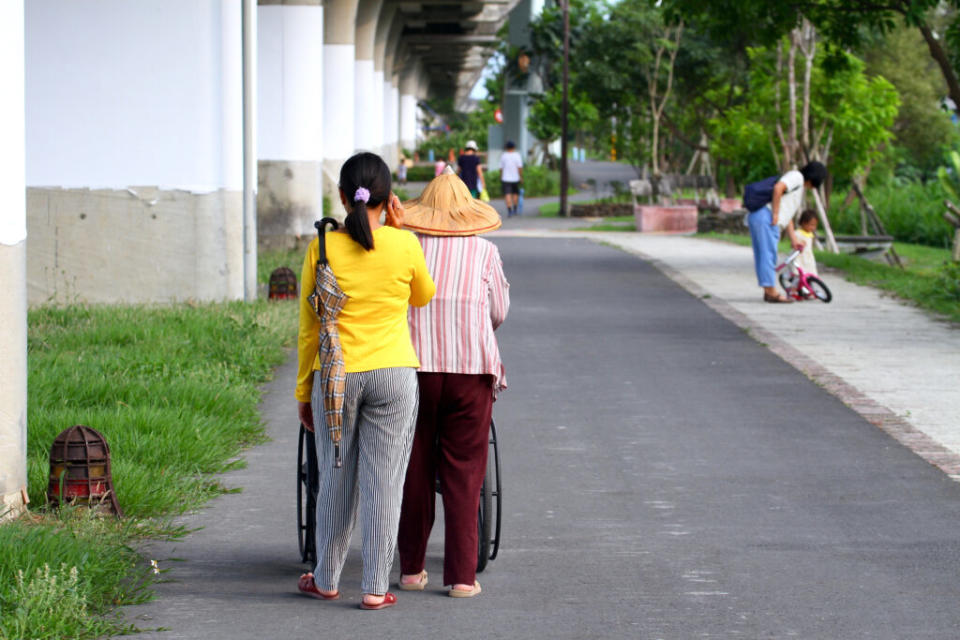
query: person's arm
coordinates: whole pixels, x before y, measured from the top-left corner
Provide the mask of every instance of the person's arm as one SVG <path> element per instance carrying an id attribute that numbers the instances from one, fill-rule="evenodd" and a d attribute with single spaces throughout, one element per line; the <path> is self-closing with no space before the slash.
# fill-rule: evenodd
<path id="1" fill-rule="evenodd" d="M 518 168 L 519 181 L 522 182 L 523 180 L 523 167 L 521 164 Z"/>
<path id="2" fill-rule="evenodd" d="M 490 302 L 490 316 L 493 328 L 497 329 L 507 317 L 510 303 L 509 292 L 509 284 L 503 271 L 502 260 L 497 248 L 494 244 L 491 252 L 487 272 L 488 290 Z"/>
<path id="3" fill-rule="evenodd" d="M 787 189 L 787 185 L 782 181 L 777 181 L 774 186 L 772 195 L 771 206 L 772 215 L 771 226 L 777 226 L 778 224 L 780 204 L 783 195 Z"/>
<path id="4" fill-rule="evenodd" d="M 485 189 L 485 182 L 483 172 L 483 165 L 478 163 L 477 167 L 478 183 L 481 190 Z"/>
<path id="5" fill-rule="evenodd" d="M 785 230 L 789 238 L 792 247 L 797 250 L 802 250 L 805 245 L 804 241 L 799 238 L 795 231 L 794 221 L 791 220 L 786 227 Z"/>
<path id="6" fill-rule="evenodd" d="M 301 422 L 307 430 L 312 432 L 314 428 L 311 403 L 311 395 L 313 383 L 313 367 L 317 354 L 319 343 L 319 321 L 308 300 L 308 296 L 313 292 L 315 285 L 315 272 L 318 255 L 309 249 L 305 256 L 301 276 L 301 281 L 298 341 L 298 369 L 295 395 L 298 402 L 298 413 Z"/>
<path id="7" fill-rule="evenodd" d="M 427 267 L 423 251 L 417 238 L 410 233 L 411 255 L 413 262 L 413 276 L 410 286 L 411 290 L 409 304 L 418 307 L 425 306 L 433 297 L 436 291 L 436 287 Z"/>

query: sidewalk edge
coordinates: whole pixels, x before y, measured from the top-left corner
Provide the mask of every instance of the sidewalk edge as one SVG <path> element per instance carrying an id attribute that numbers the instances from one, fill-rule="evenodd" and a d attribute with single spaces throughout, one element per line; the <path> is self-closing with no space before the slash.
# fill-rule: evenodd
<path id="1" fill-rule="evenodd" d="M 640 257 L 726 319 L 747 332 L 750 337 L 764 345 L 772 352 L 805 375 L 812 381 L 839 399 L 868 422 L 884 431 L 924 460 L 944 472 L 950 479 L 960 482 L 960 455 L 954 453 L 889 409 L 868 397 L 825 367 L 775 335 L 724 300 L 713 296 L 710 292 L 671 266 L 639 250 L 625 246 L 605 238 L 592 238 L 593 241 L 613 245 L 622 250 Z"/>

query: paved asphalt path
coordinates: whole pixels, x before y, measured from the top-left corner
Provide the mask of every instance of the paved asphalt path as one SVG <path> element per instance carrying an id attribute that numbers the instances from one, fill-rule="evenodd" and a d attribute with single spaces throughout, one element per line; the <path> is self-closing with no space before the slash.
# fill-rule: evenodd
<path id="1" fill-rule="evenodd" d="M 344 600 L 322 603 L 296 595 L 297 552 L 294 534 L 295 417 L 292 365 L 282 366 L 262 405 L 274 442 L 248 452 L 249 467 L 226 476 L 226 485 L 245 487 L 242 493 L 223 496 L 187 524 L 205 527 L 179 543 L 154 548 L 172 581 L 159 587 L 157 602 L 126 610 L 134 623 L 171 629 L 140 638 L 513 638 L 765 638 L 879 639 L 960 638 L 960 487 L 857 415 L 645 263 L 623 252 L 581 239 L 497 238 L 511 283 L 512 309 L 500 335 L 510 387 L 495 406 L 503 456 L 504 514 L 502 551 L 480 577 L 484 594 L 472 600 L 450 600 L 440 588 L 442 533 L 435 530 L 426 565 L 433 581 L 424 593 L 399 592 L 399 606 L 379 613 L 358 611 L 359 554 L 355 544 L 341 584 Z"/>

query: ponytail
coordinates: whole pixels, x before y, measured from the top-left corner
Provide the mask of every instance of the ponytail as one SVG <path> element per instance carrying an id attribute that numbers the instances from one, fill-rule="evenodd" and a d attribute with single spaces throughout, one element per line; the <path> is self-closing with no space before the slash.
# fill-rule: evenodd
<path id="1" fill-rule="evenodd" d="M 391 179 L 390 170 L 381 158 L 374 153 L 364 152 L 353 156 L 346 161 L 341 169 L 339 187 L 348 203 L 348 214 L 343 224 L 352 239 L 368 251 L 374 249 L 374 241 L 368 215 L 368 206 L 375 207 L 389 199 L 391 188 Z"/>
<path id="2" fill-rule="evenodd" d="M 346 217 L 344 223 L 346 230 L 352 239 L 368 251 L 374 249 L 374 242 L 367 212 L 367 203 L 361 200 L 354 201 L 354 207 Z"/>

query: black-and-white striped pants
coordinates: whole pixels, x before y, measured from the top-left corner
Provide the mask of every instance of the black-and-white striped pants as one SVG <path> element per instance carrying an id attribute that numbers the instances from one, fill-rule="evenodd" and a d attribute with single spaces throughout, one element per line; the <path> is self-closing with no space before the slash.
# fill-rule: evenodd
<path id="1" fill-rule="evenodd" d="M 319 470 L 319 490 L 317 502 L 317 565 L 314 572 L 316 585 L 323 590 L 337 590 L 359 507 L 362 535 L 362 593 L 382 594 L 387 591 L 396 544 L 405 473 L 410 453 L 417 413 L 419 396 L 416 370 L 412 368 L 384 368 L 365 372 L 347 373 L 341 446 L 342 468 L 334 469 L 334 448 L 324 422 L 322 387 L 319 372 L 315 374 L 312 399 Z"/>

